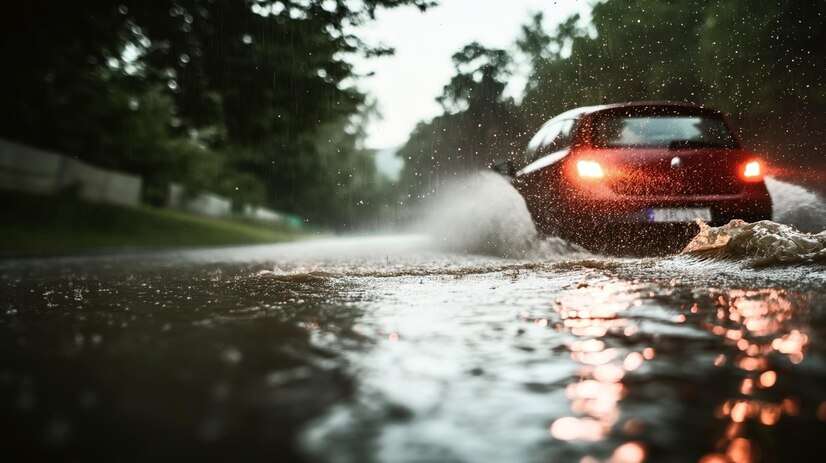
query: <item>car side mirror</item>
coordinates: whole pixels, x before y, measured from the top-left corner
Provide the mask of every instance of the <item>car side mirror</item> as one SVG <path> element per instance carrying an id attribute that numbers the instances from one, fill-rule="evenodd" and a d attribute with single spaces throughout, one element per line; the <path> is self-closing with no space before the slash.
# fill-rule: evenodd
<path id="1" fill-rule="evenodd" d="M 514 177 L 516 173 L 516 168 L 513 160 L 508 159 L 508 160 L 501 161 L 494 163 L 491 167 L 492 170 L 504 176 Z"/>

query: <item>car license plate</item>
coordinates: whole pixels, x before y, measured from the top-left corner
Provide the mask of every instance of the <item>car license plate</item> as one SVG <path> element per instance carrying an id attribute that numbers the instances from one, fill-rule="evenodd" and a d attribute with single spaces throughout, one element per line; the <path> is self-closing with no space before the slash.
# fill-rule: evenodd
<path id="1" fill-rule="evenodd" d="M 709 208 L 651 208 L 646 210 L 646 215 L 649 222 L 691 222 L 697 219 L 700 219 L 707 222 L 711 220 L 711 212 Z"/>

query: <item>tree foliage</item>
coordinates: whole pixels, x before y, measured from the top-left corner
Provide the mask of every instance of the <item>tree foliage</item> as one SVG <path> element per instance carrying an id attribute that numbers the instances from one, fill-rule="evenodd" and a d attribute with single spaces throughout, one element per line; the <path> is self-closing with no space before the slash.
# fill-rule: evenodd
<path id="1" fill-rule="evenodd" d="M 799 161 L 823 162 L 822 140 L 826 137 L 826 12 L 826 2 L 743 2 L 736 0 L 609 0 L 594 4 L 590 23 L 572 15 L 550 31 L 545 29 L 542 13 L 531 16 L 521 30 L 515 46 L 531 67 L 521 104 L 488 101 L 476 107 L 447 105 L 444 114 L 418 127 L 401 153 L 408 161 L 404 177 L 422 193 L 432 192 L 445 177 L 484 167 L 494 158 L 505 159 L 524 147 L 526 135 L 534 133 L 549 117 L 578 106 L 635 100 L 673 100 L 706 104 L 732 113 L 750 147 L 786 164 Z M 450 161 L 485 138 L 473 130 L 474 125 L 490 123 L 484 118 L 496 108 L 505 112 L 497 118 L 514 122 L 497 131 L 496 153 L 481 157 L 465 156 L 460 170 Z M 479 84 L 460 69 L 457 62 L 457 71 L 440 100 L 453 103 L 460 91 L 469 92 Z M 473 43 L 456 55 L 474 57 L 483 46 Z M 492 79 L 503 85 L 505 72 Z M 508 58 L 496 56 L 500 67 Z"/>
<path id="2" fill-rule="evenodd" d="M 405 160 L 404 190 L 411 195 L 427 195 L 446 179 L 453 177 L 474 167 L 490 163 L 504 152 L 511 150 L 513 146 L 512 134 L 522 126 L 515 102 L 505 95 L 506 82 L 511 75 L 512 58 L 505 50 L 488 48 L 474 42 L 464 47 L 453 55 L 455 73 L 438 98 L 444 109 L 444 114 L 429 122 L 419 124 L 411 135 L 409 140 L 399 153 Z"/>
<path id="3" fill-rule="evenodd" d="M 370 47 L 348 31 L 374 17 L 377 9 L 411 5 L 425 10 L 433 0 L 172 0 L 89 0 L 81 3 L 52 0 L 5 1 L 0 9 L 2 59 L 15 69 L 0 76 L 0 136 L 70 153 L 102 166 L 127 170 L 144 176 L 150 187 L 147 191 L 150 200 L 161 201 L 166 182 L 180 180 L 195 188 L 218 189 L 240 201 L 258 202 L 333 223 L 347 218 L 337 213 L 344 208 L 334 193 L 324 202 L 316 199 L 336 171 L 349 171 L 347 180 L 360 173 L 370 177 L 372 170 L 352 171 L 365 155 L 353 137 L 339 136 L 333 155 L 316 140 L 334 130 L 350 128 L 352 118 L 365 108 L 364 96 L 350 84 L 355 76 L 347 57 L 353 53 L 384 54 L 391 50 Z"/>

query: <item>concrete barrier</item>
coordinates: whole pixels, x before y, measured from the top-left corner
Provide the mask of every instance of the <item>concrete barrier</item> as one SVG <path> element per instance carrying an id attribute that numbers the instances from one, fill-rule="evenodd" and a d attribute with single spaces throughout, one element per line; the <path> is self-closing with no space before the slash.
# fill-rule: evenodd
<path id="1" fill-rule="evenodd" d="M 123 205 L 136 205 L 140 203 L 141 197 L 141 186 L 142 182 L 140 178 L 129 175 L 102 169 L 71 159 L 65 159 L 61 182 L 61 187 L 79 186 L 79 194 L 81 198 L 91 202 L 100 202 Z"/>
<path id="2" fill-rule="evenodd" d="M 228 199 L 212 193 L 199 193 L 191 197 L 186 195 L 184 189 L 181 185 L 172 182 L 169 187 L 168 207 L 206 216 L 217 217 L 224 217 L 232 215 L 232 202 Z"/>
<path id="3" fill-rule="evenodd" d="M 60 187 L 60 176 L 65 160 L 63 156 L 54 153 L 38 150 L 22 145 L 0 140 L 0 185 L 7 189 L 44 194 L 56 192 Z"/>
<path id="4" fill-rule="evenodd" d="M 141 198 L 142 178 L 135 176 L 98 168 L 69 157 L 16 143 L 0 140 L 0 188 L 40 194 L 53 194 L 71 187 L 77 187 L 81 198 L 88 201 L 124 205 L 139 205 Z"/>
<path id="5" fill-rule="evenodd" d="M 140 205 L 141 199 L 142 179 L 136 176 L 108 170 L 90 165 L 67 156 L 0 139 L 0 188 L 39 194 L 55 194 L 70 188 L 76 188 L 80 198 L 87 201 L 132 206 Z M 171 182 L 169 186 L 168 207 L 196 214 L 214 217 L 233 217 L 232 200 L 212 193 L 200 193 L 190 197 L 186 195 L 182 185 Z M 300 219 L 258 206 L 245 205 L 238 216 L 259 221 L 275 223 L 301 224 Z"/>
<path id="6" fill-rule="evenodd" d="M 212 193 L 200 193 L 193 196 L 187 196 L 185 189 L 182 185 L 175 183 L 170 183 L 167 207 L 207 216 L 218 217 L 234 217 L 248 219 L 276 224 L 287 223 L 294 225 L 297 219 L 286 214 L 262 207 L 245 204 L 238 213 L 233 211 L 231 200 Z M 296 222 L 300 225 L 300 218 Z"/>
<path id="7" fill-rule="evenodd" d="M 246 218 L 266 222 L 277 223 L 281 223 L 285 221 L 285 216 L 282 214 L 266 208 L 253 206 L 249 205 L 245 205 L 242 212 L 242 216 Z"/>

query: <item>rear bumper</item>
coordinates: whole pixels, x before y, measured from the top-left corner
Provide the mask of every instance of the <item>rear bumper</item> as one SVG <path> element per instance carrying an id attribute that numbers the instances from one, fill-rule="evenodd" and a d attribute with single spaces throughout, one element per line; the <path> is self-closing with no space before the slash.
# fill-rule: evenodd
<path id="1" fill-rule="evenodd" d="M 733 195 L 687 196 L 645 197 L 617 196 L 608 197 L 590 196 L 580 191 L 575 191 L 562 201 L 565 210 L 561 217 L 566 223 L 558 225 L 566 226 L 571 225 L 581 229 L 585 227 L 598 227 L 605 224 L 629 224 L 659 226 L 659 223 L 651 223 L 650 210 L 658 208 L 709 208 L 711 213 L 711 225 L 718 226 L 735 219 L 740 219 L 750 222 L 772 219 L 772 202 L 764 183 L 762 183 L 746 185 L 740 193 Z"/>

